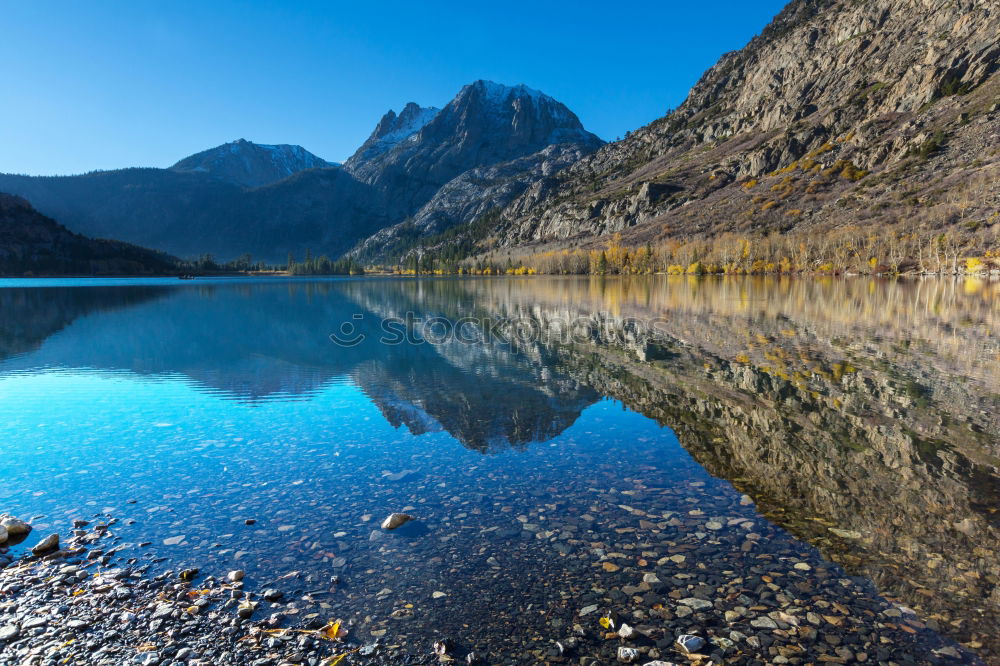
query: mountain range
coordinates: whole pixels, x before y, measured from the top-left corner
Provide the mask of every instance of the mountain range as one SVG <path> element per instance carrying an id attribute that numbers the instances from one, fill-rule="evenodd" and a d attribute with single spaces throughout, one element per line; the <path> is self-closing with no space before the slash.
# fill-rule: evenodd
<path id="1" fill-rule="evenodd" d="M 822 245 L 825 240 L 849 233 L 847 247 L 861 246 L 868 230 L 879 230 L 884 247 L 850 250 L 861 256 L 911 252 L 948 252 L 956 262 L 960 248 L 987 248 L 1000 231 L 1000 7 L 983 0 L 864 0 L 794 0 L 742 50 L 726 54 L 702 76 L 680 108 L 608 145 L 589 132 L 565 105 L 531 88 L 476 81 L 440 109 L 411 103 L 382 117 L 369 138 L 341 165 L 328 162 L 297 146 L 256 144 L 240 140 L 187 157 L 168 169 L 126 169 L 63 177 L 0 176 L 0 190 L 27 198 L 39 211 L 88 236 L 115 238 L 186 257 L 211 253 L 224 260 L 246 253 L 264 261 L 283 262 L 288 255 L 349 255 L 368 263 L 393 263 L 412 253 L 522 257 L 553 250 L 602 248 L 612 239 L 630 246 L 675 246 L 697 239 L 800 238 L 804 265 L 840 250 Z M 911 245 L 905 251 L 893 246 L 902 238 Z"/>
<path id="2" fill-rule="evenodd" d="M 282 262 L 290 254 L 300 258 L 307 253 L 339 256 L 374 233 L 413 217 L 437 228 L 468 221 L 485 208 L 505 205 L 524 190 L 540 163 L 553 161 L 552 148 L 575 159 L 602 146 L 602 140 L 585 130 L 577 117 L 563 104 L 531 88 L 479 81 L 465 87 L 441 110 L 408 103 L 400 113 L 387 112 L 368 139 L 343 165 L 330 163 L 295 145 L 259 145 L 242 139 L 187 157 L 168 169 L 135 168 L 60 177 L 0 176 L 0 190 L 28 198 L 36 208 L 82 234 L 125 240 L 187 258 L 208 253 L 225 260 L 246 253 L 265 261 Z M 509 187 L 502 188 L 474 174 L 481 168 L 500 168 Z M 462 192 L 461 201 L 435 196 L 448 187 Z"/>

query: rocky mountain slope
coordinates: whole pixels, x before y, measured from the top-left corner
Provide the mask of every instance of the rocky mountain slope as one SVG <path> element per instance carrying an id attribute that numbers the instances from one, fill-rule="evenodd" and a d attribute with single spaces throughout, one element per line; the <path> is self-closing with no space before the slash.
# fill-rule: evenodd
<path id="1" fill-rule="evenodd" d="M 468 226 L 459 229 L 460 225 L 485 220 L 487 216 L 504 209 L 535 183 L 574 163 L 592 151 L 591 144 L 563 143 L 550 146 L 536 153 L 500 164 L 472 169 L 456 177 L 437 190 L 434 196 L 412 216 L 401 222 L 381 230 L 360 243 L 349 254 L 363 262 L 371 264 L 390 264 L 399 262 L 406 254 L 425 243 L 431 246 L 440 245 L 436 237 L 450 229 L 467 230 Z"/>
<path id="2" fill-rule="evenodd" d="M 308 169 L 340 166 L 320 158 L 297 145 L 275 145 L 255 144 L 244 139 L 240 139 L 196 154 L 183 159 L 169 168 L 174 171 L 203 173 L 232 184 L 247 187 L 257 187 L 273 183 Z"/>
<path id="3" fill-rule="evenodd" d="M 168 273 L 176 270 L 176 259 L 158 252 L 116 241 L 90 239 L 71 232 L 53 220 L 35 211 L 25 199 L 0 192 L 0 275 L 78 274 L 89 275 Z"/>
<path id="4" fill-rule="evenodd" d="M 556 241 L 562 246 L 622 231 L 630 243 L 733 233 L 808 232 L 854 224 L 865 226 L 904 224 L 906 228 L 946 229 L 964 223 L 968 233 L 995 233 L 1000 205 L 1000 6 L 986 0 L 794 0 L 761 34 L 740 51 L 727 54 L 703 76 L 679 109 L 552 176 L 537 181 L 503 212 L 503 221 L 489 243 L 509 246 Z"/>
<path id="5" fill-rule="evenodd" d="M 264 146 L 241 140 L 185 158 L 169 169 L 127 169 L 64 177 L 0 176 L 0 189 L 25 197 L 41 211 L 88 235 L 121 239 L 188 257 L 209 253 L 224 261 L 245 253 L 272 263 L 284 262 L 289 253 L 300 259 L 308 252 L 336 257 L 375 233 L 416 215 L 418 227 L 435 230 L 447 225 L 470 222 L 485 211 L 506 205 L 540 174 L 550 172 L 603 145 L 600 139 L 583 129 L 578 118 L 560 102 L 524 86 L 510 87 L 480 80 L 465 87 L 443 110 L 408 104 L 400 114 L 386 113 L 371 136 L 342 167 L 335 167 L 297 146 Z"/>

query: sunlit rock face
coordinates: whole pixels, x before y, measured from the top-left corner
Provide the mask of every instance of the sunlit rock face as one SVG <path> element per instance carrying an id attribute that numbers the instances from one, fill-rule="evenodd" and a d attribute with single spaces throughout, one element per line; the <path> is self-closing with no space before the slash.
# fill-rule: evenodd
<path id="1" fill-rule="evenodd" d="M 582 159 L 555 177 L 538 181 L 503 212 L 507 224 L 495 234 L 497 242 L 511 247 L 526 242 L 555 241 L 620 232 L 634 244 L 667 236 L 684 238 L 704 234 L 826 229 L 858 223 L 863 229 L 901 221 L 918 229 L 922 212 L 893 196 L 903 186 L 911 196 L 929 199 L 946 192 L 955 196 L 969 189 L 969 218 L 988 218 L 996 208 L 998 160 L 991 150 L 1000 124 L 996 97 L 1000 88 L 1000 50 L 997 45 L 1000 17 L 993 3 L 973 0 L 956 2 L 893 0 L 794 0 L 746 47 L 725 54 L 702 76 L 679 108 Z M 764 197 L 785 180 L 779 206 L 762 210 L 750 203 L 755 194 Z M 835 176 L 848 164 L 872 173 L 860 181 Z M 936 152 L 933 160 L 913 160 L 923 146 Z M 948 147 L 939 151 L 933 137 L 947 137 Z M 818 172 L 830 169 L 834 178 L 813 180 Z M 982 177 L 974 195 L 967 186 Z M 895 205 L 878 208 L 889 199 Z"/>

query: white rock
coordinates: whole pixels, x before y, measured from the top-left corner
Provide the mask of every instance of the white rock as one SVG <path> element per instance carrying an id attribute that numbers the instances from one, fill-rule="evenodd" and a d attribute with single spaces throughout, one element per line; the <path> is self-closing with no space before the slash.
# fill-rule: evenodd
<path id="1" fill-rule="evenodd" d="M 620 663 L 631 663 L 637 659 L 639 655 L 638 649 L 625 647 L 619 647 L 618 649 L 617 658 Z"/>
<path id="2" fill-rule="evenodd" d="M 403 525 L 413 519 L 410 515 L 403 513 L 393 513 L 385 519 L 381 525 L 382 529 L 389 530 L 395 529 Z"/>
<path id="3" fill-rule="evenodd" d="M 621 638 L 625 639 L 629 639 L 634 638 L 637 634 L 636 630 L 628 624 L 623 623 L 619 629 L 618 634 Z"/>
<path id="4" fill-rule="evenodd" d="M 643 582 L 650 584 L 657 584 L 662 582 L 655 573 L 646 573 L 643 577 Z"/>
<path id="5" fill-rule="evenodd" d="M 244 571 L 240 570 L 230 571 L 227 575 L 228 580 L 233 583 L 242 581 L 245 575 Z"/>
<path id="6" fill-rule="evenodd" d="M 700 637 L 688 634 L 683 634 L 678 637 L 676 641 L 677 646 L 686 654 L 690 654 L 695 653 L 703 647 L 705 646 L 706 640 Z"/>

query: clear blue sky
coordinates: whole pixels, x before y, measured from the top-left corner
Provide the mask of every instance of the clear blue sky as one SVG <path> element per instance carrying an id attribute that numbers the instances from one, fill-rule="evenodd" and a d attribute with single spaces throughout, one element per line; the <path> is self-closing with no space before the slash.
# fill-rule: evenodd
<path id="1" fill-rule="evenodd" d="M 740 48 L 764 27 L 785 3 L 781 0 L 694 2 L 505 1 L 501 2 L 284 2 L 97 0 L 26 1 L 5 3 L 0 18 L 0 60 L 4 63 L 0 97 L 0 173 L 65 174 L 130 166 L 167 166 L 189 154 L 241 137 L 260 143 L 298 143 L 327 160 L 342 161 L 366 138 L 383 112 L 411 102 L 443 106 L 465 84 L 481 77 L 508 84 L 525 83 L 566 103 L 592 132 L 610 140 L 653 120 L 682 101 L 691 85 L 724 52 Z"/>

